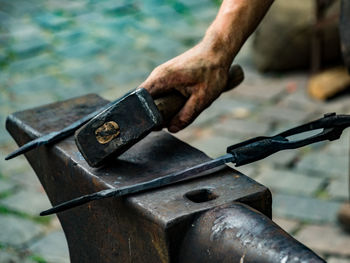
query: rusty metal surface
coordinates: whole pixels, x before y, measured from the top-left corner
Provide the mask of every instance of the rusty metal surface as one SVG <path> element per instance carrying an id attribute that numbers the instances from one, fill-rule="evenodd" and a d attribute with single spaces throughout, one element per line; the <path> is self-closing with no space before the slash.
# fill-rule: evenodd
<path id="1" fill-rule="evenodd" d="M 90 203 L 69 211 L 61 213 L 59 217 L 67 238 L 72 262 L 176 262 L 179 248 L 183 235 L 197 214 L 220 205 L 240 201 L 253 207 L 271 217 L 271 196 L 268 189 L 229 167 L 201 180 L 197 179 L 156 190 L 118 199 L 114 198 Z M 90 167 L 79 152 L 72 136 L 53 146 L 39 148 L 27 153 L 26 156 L 36 172 L 48 195 L 50 200 L 54 205 L 81 195 L 105 189 L 121 187 L 156 178 L 210 159 L 206 155 L 164 132 L 158 132 L 150 135 L 118 158 L 112 159 L 107 166 L 96 169 Z M 106 101 L 95 95 L 90 95 L 79 98 L 13 114 L 8 119 L 6 126 L 19 145 L 50 131 L 58 130 L 101 106 L 105 105 Z"/>
<path id="2" fill-rule="evenodd" d="M 340 31 L 341 47 L 344 61 L 348 69 L 350 75 L 350 1 L 348 0 L 342 0 L 341 5 L 340 25 L 339 27 Z"/>
<path id="3" fill-rule="evenodd" d="M 172 184 L 198 177 L 213 173 L 213 169 L 222 169 L 226 163 L 234 163 L 238 166 L 257 161 L 280 151 L 288 149 L 294 149 L 325 140 L 333 141 L 339 139 L 344 129 L 350 127 L 350 115 L 338 115 L 335 113 L 326 113 L 324 117 L 316 120 L 287 130 L 273 136 L 259 136 L 231 146 L 227 147 L 227 154 L 221 156 L 215 159 L 189 167 L 161 177 L 117 189 L 109 189 L 81 196 L 75 199 L 67 201 L 40 213 L 40 215 L 47 215 L 64 211 L 92 201 L 115 197 L 119 197 L 172 185 Z M 305 133 L 320 130 L 322 131 L 310 135 L 305 137 Z M 295 135 L 299 135 L 298 140 L 292 140 Z M 105 137 L 111 137 L 108 131 Z M 111 128 L 115 131 L 115 127 Z"/>
<path id="4" fill-rule="evenodd" d="M 185 263 L 199 262 L 203 263 L 208 262 L 243 263 L 280 263 L 282 262 L 295 263 L 303 262 L 314 263 L 326 262 L 302 244 L 291 237 L 283 230 L 264 215 L 245 205 L 238 203 L 222 206 L 218 207 L 203 214 L 193 223 L 184 240 L 181 249 L 180 262 Z"/>

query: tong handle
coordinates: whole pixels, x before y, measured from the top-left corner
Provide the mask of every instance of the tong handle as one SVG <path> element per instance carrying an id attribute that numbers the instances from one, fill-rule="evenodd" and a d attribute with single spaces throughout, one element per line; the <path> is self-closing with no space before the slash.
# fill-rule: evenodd
<path id="1" fill-rule="evenodd" d="M 227 148 L 227 152 L 233 155 L 235 160 L 236 166 L 240 166 L 249 163 L 260 160 L 279 151 L 287 149 L 294 149 L 308 145 L 317 142 L 328 140 L 332 141 L 338 139 L 341 135 L 344 129 L 350 126 L 350 115 L 336 115 L 335 113 L 325 114 L 323 118 L 288 130 L 271 137 L 257 137 L 235 145 L 230 146 Z M 293 141 L 289 141 L 287 137 L 309 131 L 321 129 L 323 129 L 320 133 L 300 140 Z"/>

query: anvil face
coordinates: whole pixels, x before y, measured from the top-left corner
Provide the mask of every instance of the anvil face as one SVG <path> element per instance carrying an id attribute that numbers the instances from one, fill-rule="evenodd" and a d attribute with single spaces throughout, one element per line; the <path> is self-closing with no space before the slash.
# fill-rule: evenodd
<path id="1" fill-rule="evenodd" d="M 97 167 L 107 160 L 114 156 L 120 155 L 145 136 L 156 127 L 161 125 L 162 121 L 162 117 L 149 93 L 144 89 L 138 89 L 133 92 L 117 103 L 104 111 L 98 115 L 77 131 L 75 135 L 76 143 L 80 151 L 90 166 Z"/>

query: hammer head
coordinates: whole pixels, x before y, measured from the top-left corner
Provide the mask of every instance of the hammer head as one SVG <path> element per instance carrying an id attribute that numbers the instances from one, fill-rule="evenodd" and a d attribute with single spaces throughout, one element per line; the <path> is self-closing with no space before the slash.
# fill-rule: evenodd
<path id="1" fill-rule="evenodd" d="M 95 167 L 101 166 L 103 162 L 112 157 L 120 155 L 137 142 L 143 138 L 151 131 L 162 123 L 162 117 L 151 96 L 145 89 L 137 89 L 117 103 L 96 116 L 85 125 L 76 131 L 75 137 L 76 143 L 80 151 L 90 166 Z"/>

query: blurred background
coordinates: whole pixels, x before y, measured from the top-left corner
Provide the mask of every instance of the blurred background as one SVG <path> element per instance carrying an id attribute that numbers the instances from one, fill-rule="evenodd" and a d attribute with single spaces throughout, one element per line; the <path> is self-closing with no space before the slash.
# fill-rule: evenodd
<path id="1" fill-rule="evenodd" d="M 13 112 L 93 92 L 111 100 L 138 86 L 156 66 L 183 52 L 198 42 L 218 11 L 221 0 L 138 0 L 132 1 L 98 0 L 0 0 L 0 262 L 69 262 L 68 250 L 63 232 L 56 217 L 40 218 L 37 213 L 51 206 L 29 163 L 22 156 L 6 162 L 3 158 L 17 147 L 5 129 L 5 117 Z M 254 35 L 247 41 L 235 61 L 245 69 L 245 80 L 238 88 L 223 95 L 189 127 L 175 136 L 200 149 L 213 158 L 223 154 L 228 146 L 253 136 L 272 134 L 322 116 L 325 112 L 350 113 L 350 98 L 346 89 L 350 82 L 341 61 L 338 29 L 339 1 L 331 1 L 322 12 L 322 19 L 318 19 L 320 10 L 316 11 L 316 0 L 295 1 L 277 0 Z M 273 194 L 273 219 L 295 237 L 331 262 L 350 262 L 350 237 L 337 224 L 337 213 L 340 207 L 348 198 L 349 130 L 339 140 L 329 143 L 320 143 L 297 150 L 282 152 L 259 162 L 237 169 L 270 188 Z"/>

